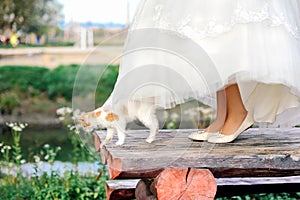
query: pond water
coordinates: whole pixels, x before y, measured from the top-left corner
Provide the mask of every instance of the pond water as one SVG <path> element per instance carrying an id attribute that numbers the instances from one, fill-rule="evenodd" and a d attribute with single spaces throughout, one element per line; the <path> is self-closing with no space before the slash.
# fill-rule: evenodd
<path id="1" fill-rule="evenodd" d="M 103 165 L 99 162 L 92 162 L 94 163 L 86 162 L 79 162 L 77 166 L 72 163 L 68 162 L 55 161 L 52 165 L 47 162 L 33 163 L 26 163 L 24 164 L 19 168 L 15 166 L 11 167 L 2 166 L 0 170 L 0 176 L 1 178 L 1 174 L 11 175 L 16 176 L 18 171 L 20 171 L 22 176 L 25 177 L 31 177 L 36 175 L 40 176 L 45 173 L 49 174 L 50 176 L 51 172 L 56 172 L 56 174 L 62 177 L 67 172 L 76 171 L 78 172 L 80 176 L 94 176 L 99 174 L 99 169 L 103 169 Z"/>
<path id="2" fill-rule="evenodd" d="M 58 154 L 56 160 L 65 161 L 73 161 L 70 153 L 72 148 L 72 144 L 68 138 L 66 129 L 59 127 L 46 127 L 32 128 L 28 127 L 22 132 L 20 146 L 21 144 L 22 152 L 24 158 L 30 158 L 27 161 L 31 162 L 33 157 L 33 155 L 40 154 L 40 151 L 45 144 L 49 144 L 52 147 L 60 146 L 61 150 Z M 13 142 L 12 133 L 4 127 L 2 127 L 2 131 L 0 133 L 0 142 L 3 142 L 8 145 L 11 145 Z"/>

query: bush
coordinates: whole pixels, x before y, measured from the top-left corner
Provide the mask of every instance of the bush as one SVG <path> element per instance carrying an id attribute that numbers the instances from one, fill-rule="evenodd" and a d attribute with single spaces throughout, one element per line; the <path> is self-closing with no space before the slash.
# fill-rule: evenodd
<path id="1" fill-rule="evenodd" d="M 15 90 L 26 93 L 28 90 L 28 88 L 32 88 L 37 90 L 40 91 L 46 91 L 47 88 L 44 79 L 45 74 L 49 72 L 49 69 L 44 68 L 40 67 L 16 66 L 2 66 L 4 67 L 0 67 L 0 93 L 3 93 L 4 91 L 11 90 Z"/>
<path id="2" fill-rule="evenodd" d="M 7 92 L 0 95 L 0 108 L 1 114 L 12 114 L 12 111 L 17 107 L 20 105 L 18 98 L 15 93 L 9 92 Z"/>
<path id="3" fill-rule="evenodd" d="M 50 99 L 54 99 L 59 96 L 64 97 L 67 101 L 72 99 L 73 91 L 74 83 L 77 91 L 81 93 L 73 95 L 84 97 L 91 93 L 96 93 L 96 99 L 97 103 L 102 104 L 110 94 L 113 89 L 116 80 L 118 75 L 118 66 L 109 66 L 105 69 L 106 65 L 94 65 L 82 66 L 80 69 L 80 65 L 70 65 L 66 66 L 60 66 L 55 69 L 51 71 L 45 76 L 45 80 L 47 84 L 48 95 Z M 78 83 L 75 84 L 75 79 Z"/>
<path id="4" fill-rule="evenodd" d="M 60 66 L 51 71 L 48 72 L 45 77 L 46 84 L 48 95 L 50 99 L 54 99 L 59 96 L 61 96 L 68 100 L 71 100 L 72 96 L 72 91 L 76 74 L 79 68 L 79 65 L 70 65 L 66 66 Z"/>
<path id="5" fill-rule="evenodd" d="M 7 91 L 10 95 L 9 96 L 5 95 L 5 99 L 1 100 L 1 109 L 7 109 L 11 111 L 18 105 L 17 98 L 21 99 L 24 97 L 39 96 L 44 92 L 50 100 L 55 100 L 59 97 L 62 97 L 68 101 L 72 100 L 72 94 L 76 76 L 78 76 L 76 87 L 77 91 L 81 91 L 79 95 L 84 98 L 91 93 L 95 95 L 97 104 L 100 105 L 107 99 L 113 89 L 116 80 L 118 75 L 118 66 L 109 66 L 105 69 L 106 65 L 93 65 L 80 67 L 80 65 L 62 65 L 52 70 L 40 67 L 9 66 L 0 67 L 0 93 L 3 94 Z M 13 92 L 15 96 L 12 96 Z M 78 71 L 79 75 L 77 75 Z"/>

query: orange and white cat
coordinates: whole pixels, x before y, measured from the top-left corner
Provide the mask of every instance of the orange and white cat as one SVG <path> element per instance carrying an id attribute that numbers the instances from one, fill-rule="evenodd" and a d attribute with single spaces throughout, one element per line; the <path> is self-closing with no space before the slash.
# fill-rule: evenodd
<path id="1" fill-rule="evenodd" d="M 101 149 L 105 145 L 109 143 L 112 139 L 116 132 L 118 136 L 118 140 L 115 145 L 123 145 L 126 137 L 125 132 L 126 127 L 127 123 L 137 119 L 147 127 L 151 130 L 149 136 L 146 140 L 146 142 L 150 143 L 154 141 L 159 128 L 158 120 L 156 114 L 156 106 L 153 105 L 153 103 L 138 101 L 130 101 L 126 103 L 119 103 L 115 106 L 103 106 L 95 110 L 81 115 L 78 119 L 85 131 L 91 132 L 94 128 L 107 128 L 107 134 L 105 140 L 101 144 Z"/>

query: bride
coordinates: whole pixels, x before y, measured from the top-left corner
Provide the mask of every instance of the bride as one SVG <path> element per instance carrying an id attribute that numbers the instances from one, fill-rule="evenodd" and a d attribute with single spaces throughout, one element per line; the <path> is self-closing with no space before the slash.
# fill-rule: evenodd
<path id="1" fill-rule="evenodd" d="M 225 143 L 234 141 L 240 134 L 255 122 L 266 122 L 278 126 L 292 126 L 299 122 L 300 104 L 300 0 L 186 0 L 142 0 L 130 27 L 125 46 L 125 53 L 121 60 L 119 77 L 116 86 L 121 85 L 126 88 L 121 82 L 129 81 L 131 85 L 135 85 L 134 92 L 130 91 L 121 94 L 133 94 L 130 98 L 152 99 L 159 105 L 165 108 L 169 108 L 190 98 L 203 99 L 216 99 L 217 112 L 215 121 L 204 130 L 192 133 L 189 137 L 194 140 L 207 141 L 213 143 Z M 147 80 L 149 84 L 143 90 L 139 89 Z M 183 81 L 187 82 L 190 87 L 184 87 Z M 177 80 L 179 75 L 183 82 Z M 156 47 L 150 49 L 151 44 Z M 121 95 L 113 92 L 116 96 Z M 190 59 L 193 64 L 191 68 Z"/>

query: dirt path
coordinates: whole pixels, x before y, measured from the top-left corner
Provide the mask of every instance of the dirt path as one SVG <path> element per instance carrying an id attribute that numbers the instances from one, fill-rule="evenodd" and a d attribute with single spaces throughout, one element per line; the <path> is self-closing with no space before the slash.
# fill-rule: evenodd
<path id="1" fill-rule="evenodd" d="M 118 64 L 120 59 L 116 59 L 121 56 L 123 47 L 121 46 L 100 46 L 100 47 L 85 49 L 81 49 L 77 47 L 40 47 L 28 48 L 6 49 L 0 49 L 0 66 L 9 65 L 18 65 L 37 66 L 41 66 L 46 67 L 52 69 L 62 64 L 80 64 L 84 63 L 89 64 L 105 64 L 109 63 L 114 60 L 113 64 Z"/>

